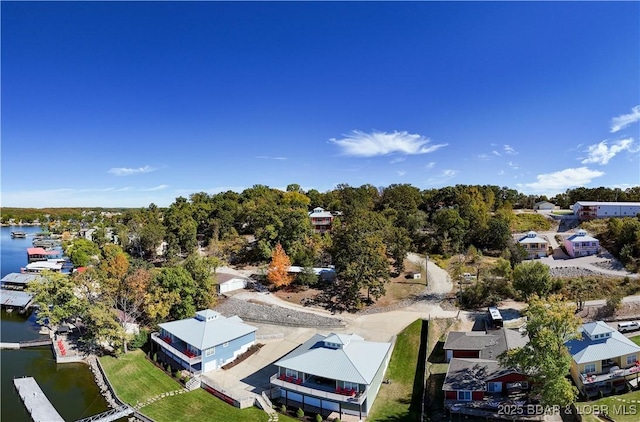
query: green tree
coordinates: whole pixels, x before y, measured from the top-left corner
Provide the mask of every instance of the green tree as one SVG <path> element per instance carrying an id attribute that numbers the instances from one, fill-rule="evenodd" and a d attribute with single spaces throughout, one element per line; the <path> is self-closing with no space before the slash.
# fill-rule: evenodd
<path id="1" fill-rule="evenodd" d="M 172 305 L 169 309 L 168 316 L 172 319 L 182 319 L 191 317 L 196 313 L 195 300 L 197 287 L 195 282 L 189 272 L 184 267 L 167 267 L 158 272 L 154 278 L 154 285 L 151 290 L 157 293 L 156 298 L 162 300 L 164 296 L 171 301 Z"/>
<path id="2" fill-rule="evenodd" d="M 527 325 L 526 332 L 529 338 L 528 344 L 523 347 L 509 350 L 499 357 L 501 364 L 506 367 L 513 367 L 529 376 L 533 395 L 539 395 L 543 406 L 551 406 L 555 405 L 566 406 L 576 401 L 577 390 L 567 378 L 571 364 L 571 356 L 564 344 L 570 340 L 579 338 L 578 328 L 581 322 L 575 315 L 572 308 L 567 306 L 560 296 L 550 296 L 547 301 L 533 295 L 524 314 L 527 318 Z"/>
<path id="3" fill-rule="evenodd" d="M 216 294 L 215 271 L 220 265 L 220 261 L 216 258 L 201 257 L 196 254 L 191 254 L 185 261 L 183 265 L 195 282 L 196 286 L 194 297 L 194 303 L 197 310 L 213 308 L 216 303 Z"/>
<path id="4" fill-rule="evenodd" d="M 166 238 L 168 246 L 168 252 L 170 257 L 188 255 L 195 251 L 198 245 L 197 238 L 197 232 L 198 224 L 193 217 L 193 210 L 191 204 L 183 197 L 178 197 L 174 203 L 170 205 L 169 209 L 164 213 L 163 222 L 166 229 Z"/>
<path id="5" fill-rule="evenodd" d="M 76 294 L 76 284 L 72 278 L 60 273 L 46 271 L 42 273 L 42 280 L 32 282 L 27 286 L 27 290 L 34 295 L 33 302 L 39 309 L 37 322 L 44 325 L 45 321 L 50 326 L 56 326 L 63 322 L 77 317 L 81 317 L 85 315 L 90 305 L 87 299 L 80 295 Z"/>
<path id="6" fill-rule="evenodd" d="M 100 255 L 100 250 L 97 245 L 88 239 L 81 238 L 75 240 L 72 242 L 65 245 L 65 253 L 69 258 L 75 267 L 84 267 L 97 260 L 96 258 Z"/>
<path id="7" fill-rule="evenodd" d="M 513 285 L 515 289 L 521 293 L 524 298 L 527 298 L 534 294 L 543 297 L 550 291 L 552 284 L 549 267 L 537 261 L 528 262 L 519 264 L 515 267 L 513 274 Z"/>
<path id="8" fill-rule="evenodd" d="M 335 285 L 339 288 L 340 299 L 348 306 L 356 307 L 360 304 L 360 289 L 366 288 L 368 298 L 372 296 L 377 299 L 385 293 L 384 284 L 389 280 L 389 264 L 387 258 L 387 250 L 383 240 L 387 229 L 387 222 L 381 215 L 368 211 L 359 211 L 345 224 L 337 228 L 333 237 L 332 255 L 338 278 L 340 282 Z"/>

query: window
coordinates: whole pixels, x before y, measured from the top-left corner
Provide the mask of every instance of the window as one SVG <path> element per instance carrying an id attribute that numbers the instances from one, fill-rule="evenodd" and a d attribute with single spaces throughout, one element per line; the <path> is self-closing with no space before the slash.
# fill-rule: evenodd
<path id="1" fill-rule="evenodd" d="M 593 373 L 595 373 L 596 369 L 596 367 L 595 363 L 584 364 L 584 370 L 583 372 L 588 374 Z"/>
<path id="2" fill-rule="evenodd" d="M 350 382 L 346 382 L 345 380 L 344 384 L 344 388 L 352 390 L 358 390 L 358 384 L 356 383 Z"/>
<path id="3" fill-rule="evenodd" d="M 626 361 L 627 361 L 627 365 L 633 365 L 637 361 L 637 357 L 636 354 L 632 354 L 634 355 L 628 355 Z"/>
<path id="4" fill-rule="evenodd" d="M 230 343 L 226 342 L 224 343 L 223 344 L 224 349 L 225 348 L 229 346 L 229 344 Z"/>
<path id="5" fill-rule="evenodd" d="M 502 383 L 500 382 L 491 382 L 487 383 L 487 391 L 490 392 L 501 392 L 502 390 Z"/>
<path id="6" fill-rule="evenodd" d="M 211 347 L 213 348 L 206 349 L 205 354 L 206 358 L 207 357 L 211 356 L 215 354 L 215 347 Z"/>
<path id="7" fill-rule="evenodd" d="M 458 400 L 463 401 L 471 401 L 471 391 L 458 391 Z"/>

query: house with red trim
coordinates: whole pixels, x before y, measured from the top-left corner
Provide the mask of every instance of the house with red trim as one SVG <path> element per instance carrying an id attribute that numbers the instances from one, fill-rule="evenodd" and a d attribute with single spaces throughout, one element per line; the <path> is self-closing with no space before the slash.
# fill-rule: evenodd
<path id="1" fill-rule="evenodd" d="M 526 345 L 529 341 L 528 337 L 515 330 L 502 328 L 497 330 L 487 331 L 450 332 L 443 347 L 447 361 L 449 365 L 443 386 L 443 390 L 445 394 L 445 405 L 449 406 L 463 402 L 483 401 L 489 399 L 501 400 L 512 394 L 526 392 L 529 388 L 527 377 L 513 369 L 502 367 L 498 361 L 498 356 L 505 351 Z"/>

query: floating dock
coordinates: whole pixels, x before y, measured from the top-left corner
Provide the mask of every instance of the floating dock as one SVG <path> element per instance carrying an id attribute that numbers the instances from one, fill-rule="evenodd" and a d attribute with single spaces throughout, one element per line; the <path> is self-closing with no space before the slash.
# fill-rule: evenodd
<path id="1" fill-rule="evenodd" d="M 25 377 L 23 378 L 15 378 L 13 382 L 25 406 L 31 415 L 34 422 L 64 422 L 64 420 L 56 410 L 47 398 L 33 377 Z"/>

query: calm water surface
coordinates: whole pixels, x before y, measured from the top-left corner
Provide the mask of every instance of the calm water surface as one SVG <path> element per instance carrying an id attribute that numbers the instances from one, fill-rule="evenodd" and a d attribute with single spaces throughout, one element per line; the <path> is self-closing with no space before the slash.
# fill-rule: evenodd
<path id="1" fill-rule="evenodd" d="M 107 403 L 101 395 L 94 381 L 93 376 L 87 365 L 81 363 L 67 364 L 56 364 L 50 347 L 0 351 L 1 404 L 0 409 L 0 421 L 30 422 L 31 418 L 14 388 L 12 381 L 14 377 L 30 376 L 34 377 L 55 408 L 66 421 L 72 421 L 108 410 Z M 0 267 L 2 277 L 13 272 L 19 272 L 20 268 L 27 264 L 26 248 L 32 246 L 33 234 L 42 230 L 38 227 L 0 227 Z M 21 315 L 16 312 L 7 313 L 3 310 L 1 315 L 0 338 L 1 342 L 15 342 L 39 338 L 39 327 L 35 321 L 35 315 Z M 11 239 L 10 231 L 25 231 L 30 235 L 25 239 Z"/>

